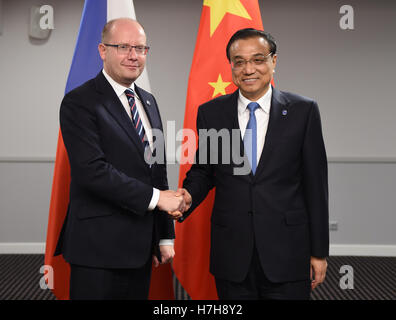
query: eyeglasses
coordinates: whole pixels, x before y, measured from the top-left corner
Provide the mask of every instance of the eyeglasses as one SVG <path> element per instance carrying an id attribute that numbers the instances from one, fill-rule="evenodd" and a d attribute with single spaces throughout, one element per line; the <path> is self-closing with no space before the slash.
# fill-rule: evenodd
<path id="1" fill-rule="evenodd" d="M 134 48 L 137 55 L 146 55 L 149 49 L 149 47 L 147 46 L 140 46 L 142 45 L 133 46 L 126 44 L 108 44 L 104 43 L 105 46 L 108 46 L 117 48 L 117 52 L 120 54 L 125 55 L 129 54 L 133 48 Z"/>
<path id="2" fill-rule="evenodd" d="M 254 66 L 258 67 L 264 64 L 271 58 L 272 54 L 272 52 L 265 56 L 262 55 L 256 56 L 253 58 L 249 60 L 246 60 L 238 58 L 237 59 L 230 62 L 231 64 L 232 69 L 236 70 L 240 70 L 244 68 L 247 64 L 248 62 L 252 64 Z"/>

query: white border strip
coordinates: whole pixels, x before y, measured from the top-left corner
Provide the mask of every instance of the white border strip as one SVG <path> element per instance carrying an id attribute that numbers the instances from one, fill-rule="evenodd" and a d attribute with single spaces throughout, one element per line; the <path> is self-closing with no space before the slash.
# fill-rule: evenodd
<path id="1" fill-rule="evenodd" d="M 5 243 L 0 243 L 0 254 L 44 254 L 45 252 L 45 242 L 20 242 L 14 243 L 9 242 Z"/>
<path id="2" fill-rule="evenodd" d="M 377 164 L 390 163 L 396 163 L 396 158 L 394 157 L 328 157 L 328 163 L 373 163 Z"/>
<path id="3" fill-rule="evenodd" d="M 54 163 L 55 161 L 55 157 L 48 156 L 46 157 L 0 157 L 0 163 Z"/>
<path id="4" fill-rule="evenodd" d="M 348 244 L 349 245 L 343 244 L 330 244 L 330 255 L 335 256 L 377 256 L 396 257 L 396 245 L 370 245 Z"/>
<path id="5" fill-rule="evenodd" d="M 396 257 L 396 245 L 369 245 L 347 244 L 330 244 L 330 255 L 335 256 L 379 256 Z M 14 243 L 8 242 L 10 243 L 0 243 L 0 254 L 45 254 L 45 242 L 36 242 L 28 243 L 20 242 Z"/>

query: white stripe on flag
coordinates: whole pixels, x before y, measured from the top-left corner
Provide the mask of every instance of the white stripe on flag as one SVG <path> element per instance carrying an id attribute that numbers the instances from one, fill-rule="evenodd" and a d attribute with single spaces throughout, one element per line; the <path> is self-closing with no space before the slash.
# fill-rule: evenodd
<path id="1" fill-rule="evenodd" d="M 109 21 L 118 18 L 125 17 L 137 20 L 134 7 L 133 0 L 107 0 L 107 21 Z M 146 67 L 140 77 L 136 80 L 136 84 L 140 87 L 149 92 L 151 92 L 151 89 L 146 69 Z"/>

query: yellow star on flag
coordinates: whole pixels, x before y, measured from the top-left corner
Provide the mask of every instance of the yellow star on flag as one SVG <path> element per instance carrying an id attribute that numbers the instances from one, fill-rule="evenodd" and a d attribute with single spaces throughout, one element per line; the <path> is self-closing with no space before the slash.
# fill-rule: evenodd
<path id="1" fill-rule="evenodd" d="M 211 37 L 224 17 L 226 13 L 228 13 L 242 17 L 247 19 L 252 20 L 250 16 L 245 8 L 239 0 L 204 0 L 203 5 L 210 7 L 210 37 Z"/>
<path id="2" fill-rule="evenodd" d="M 219 74 L 217 81 L 218 82 L 209 82 L 208 84 L 214 88 L 214 92 L 213 93 L 212 98 L 216 96 L 218 94 L 225 95 L 226 93 L 225 88 L 229 86 L 232 83 L 230 82 L 223 82 L 221 74 Z"/>

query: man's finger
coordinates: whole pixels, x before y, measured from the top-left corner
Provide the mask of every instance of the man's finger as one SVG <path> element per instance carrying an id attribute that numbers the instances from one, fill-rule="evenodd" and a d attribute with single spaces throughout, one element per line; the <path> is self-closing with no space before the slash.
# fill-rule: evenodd
<path id="1" fill-rule="evenodd" d="M 315 279 L 313 280 L 312 281 L 312 286 L 311 284 L 312 289 L 314 289 L 320 284 L 324 282 L 325 276 L 325 272 L 322 270 L 318 271 L 314 271 L 314 275 Z"/>
<path id="2" fill-rule="evenodd" d="M 163 255 L 161 260 L 161 264 L 165 264 L 169 262 L 170 258 L 170 256 L 167 256 Z"/>
<path id="3" fill-rule="evenodd" d="M 155 256 L 153 256 L 153 259 L 154 267 L 158 267 L 159 266 L 159 262 L 157 257 Z"/>
<path id="4" fill-rule="evenodd" d="M 178 218 L 181 216 L 182 216 L 182 215 L 181 211 L 177 210 L 178 211 L 171 211 L 173 212 L 169 211 L 168 213 L 170 216 Z"/>

